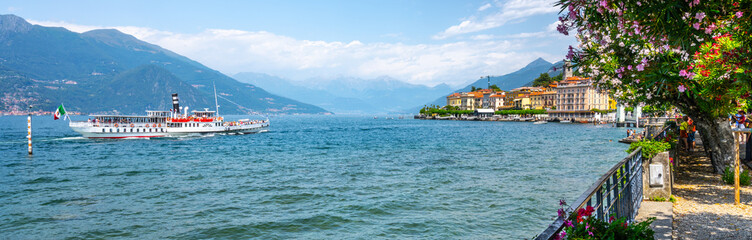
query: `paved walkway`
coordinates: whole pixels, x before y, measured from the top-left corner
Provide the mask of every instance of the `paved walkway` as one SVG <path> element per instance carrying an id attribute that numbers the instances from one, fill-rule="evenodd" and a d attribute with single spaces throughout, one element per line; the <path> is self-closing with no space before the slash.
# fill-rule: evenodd
<path id="1" fill-rule="evenodd" d="M 673 229 L 673 235 L 675 239 L 752 239 L 752 186 L 743 186 L 741 190 L 741 204 L 737 206 L 734 202 L 734 186 L 723 183 L 719 174 L 713 174 L 709 158 L 705 156 L 700 142 L 698 141 L 696 150 L 688 154 L 680 154 L 678 158 L 680 165 L 675 172 L 675 179 L 673 192 L 678 201 L 673 205 L 674 218 Z"/>
<path id="2" fill-rule="evenodd" d="M 635 220 L 639 222 L 645 221 L 648 217 L 654 217 L 657 219 L 651 224 L 651 228 L 656 232 L 654 236 L 656 240 L 671 240 L 672 238 L 673 205 L 671 202 L 665 202 L 643 201 L 640 206 L 637 216 Z"/>

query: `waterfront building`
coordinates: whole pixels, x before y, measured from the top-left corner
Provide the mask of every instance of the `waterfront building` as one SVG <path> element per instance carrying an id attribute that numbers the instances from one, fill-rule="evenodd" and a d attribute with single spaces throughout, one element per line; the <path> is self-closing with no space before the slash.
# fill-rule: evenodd
<path id="1" fill-rule="evenodd" d="M 490 96 L 490 105 L 489 103 L 490 108 L 495 109 L 493 110 L 498 110 L 502 108 L 504 104 L 506 92 L 497 92 Z"/>
<path id="2" fill-rule="evenodd" d="M 521 87 L 510 90 L 514 94 L 513 104 L 513 108 L 518 109 L 533 109 L 532 98 L 543 92 L 543 88 L 537 87 Z"/>
<path id="3" fill-rule="evenodd" d="M 542 88 L 543 90 L 539 92 L 535 92 L 531 94 L 531 99 L 532 109 L 545 109 L 547 110 L 555 108 L 556 97 L 557 93 L 556 90 L 557 84 L 551 84 L 544 88 Z"/>
<path id="4" fill-rule="evenodd" d="M 460 107 L 461 105 L 461 98 L 460 93 L 454 93 L 447 96 L 447 103 L 446 105 L 454 107 Z"/>
<path id="5" fill-rule="evenodd" d="M 477 92 L 473 92 L 461 93 L 460 96 L 460 110 L 475 110 L 476 108 L 480 108 L 482 103 L 483 95 L 482 93 L 475 91 Z"/>
<path id="6" fill-rule="evenodd" d="M 505 92 L 497 92 L 490 89 L 481 89 L 476 91 L 470 92 L 453 93 L 446 97 L 448 106 L 458 107 L 461 110 L 492 109 L 496 110 L 502 107 L 505 103 Z"/>
<path id="7" fill-rule="evenodd" d="M 531 93 L 524 92 L 520 92 L 518 93 L 517 93 L 513 101 L 514 101 L 514 108 L 517 109 L 531 109 L 531 104 L 530 97 Z"/>
<path id="8" fill-rule="evenodd" d="M 607 92 L 596 87 L 593 80 L 589 78 L 573 76 L 571 69 L 567 63 L 565 63 L 564 72 L 565 79 L 557 83 L 556 89 L 556 95 L 555 110 L 548 110 L 549 116 L 568 119 L 589 119 L 594 117 L 595 115 L 592 109 L 605 110 L 609 110 L 612 102 Z"/>

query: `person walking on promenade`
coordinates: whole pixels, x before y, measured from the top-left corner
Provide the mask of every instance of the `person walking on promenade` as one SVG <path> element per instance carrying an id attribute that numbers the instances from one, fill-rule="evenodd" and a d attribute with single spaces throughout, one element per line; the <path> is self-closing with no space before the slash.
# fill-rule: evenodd
<path id="1" fill-rule="evenodd" d="M 745 125 L 747 121 L 746 114 L 745 110 L 739 109 L 737 113 L 738 114 L 733 115 L 732 118 L 732 128 L 745 129 Z M 746 134 L 741 134 L 740 139 L 737 140 L 741 143 L 746 140 Z"/>
<path id="2" fill-rule="evenodd" d="M 688 136 L 687 132 L 688 125 L 687 120 L 688 122 L 688 116 L 684 116 L 681 120 L 680 125 L 680 142 L 682 150 L 687 150 L 688 148 L 688 144 L 687 140 Z"/>
<path id="3" fill-rule="evenodd" d="M 686 117 L 684 118 L 688 118 L 687 123 L 687 137 L 688 149 L 690 152 L 694 150 L 695 144 L 695 139 L 696 125 L 695 127 L 693 120 L 690 118 Z"/>
<path id="4" fill-rule="evenodd" d="M 747 134 L 746 144 L 746 148 L 745 161 L 748 162 L 752 162 L 752 134 Z M 752 127 L 752 121 L 749 117 L 747 120 L 747 125 L 748 123 L 749 127 Z M 752 114 L 750 115 L 751 117 L 752 115 Z"/>

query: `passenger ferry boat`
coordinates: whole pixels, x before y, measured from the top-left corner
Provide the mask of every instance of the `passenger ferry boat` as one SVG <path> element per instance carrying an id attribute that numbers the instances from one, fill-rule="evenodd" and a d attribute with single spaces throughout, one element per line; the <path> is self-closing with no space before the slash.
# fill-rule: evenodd
<path id="1" fill-rule="evenodd" d="M 168 137 L 178 137 L 208 134 L 249 134 L 267 131 L 269 127 L 269 119 L 262 121 L 245 119 L 229 122 L 225 122 L 223 117 L 217 115 L 215 111 L 210 111 L 206 108 L 202 111 L 193 111 L 188 116 L 186 107 L 181 115 L 177 94 L 173 94 L 173 109 L 169 111 L 147 111 L 146 116 L 100 115 L 92 115 L 93 119 L 85 121 L 70 121 L 69 126 L 75 131 L 88 138 L 145 138 Z"/>

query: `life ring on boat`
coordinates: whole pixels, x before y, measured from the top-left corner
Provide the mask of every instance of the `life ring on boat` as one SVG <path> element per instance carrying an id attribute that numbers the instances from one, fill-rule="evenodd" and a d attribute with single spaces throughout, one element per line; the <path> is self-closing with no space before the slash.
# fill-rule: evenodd
<path id="1" fill-rule="evenodd" d="M 133 128 L 134 126 L 134 124 L 130 124 L 130 127 Z"/>
<path id="2" fill-rule="evenodd" d="M 161 123 L 156 126 L 161 127 Z"/>
<path id="3" fill-rule="evenodd" d="M 156 127 L 156 124 L 152 124 L 152 127 Z"/>
<path id="4" fill-rule="evenodd" d="M 148 128 L 149 126 L 149 124 L 145 124 L 145 127 Z"/>
<path id="5" fill-rule="evenodd" d="M 117 122 L 116 124 L 115 122 L 114 127 L 118 127 L 119 126 Z"/>

